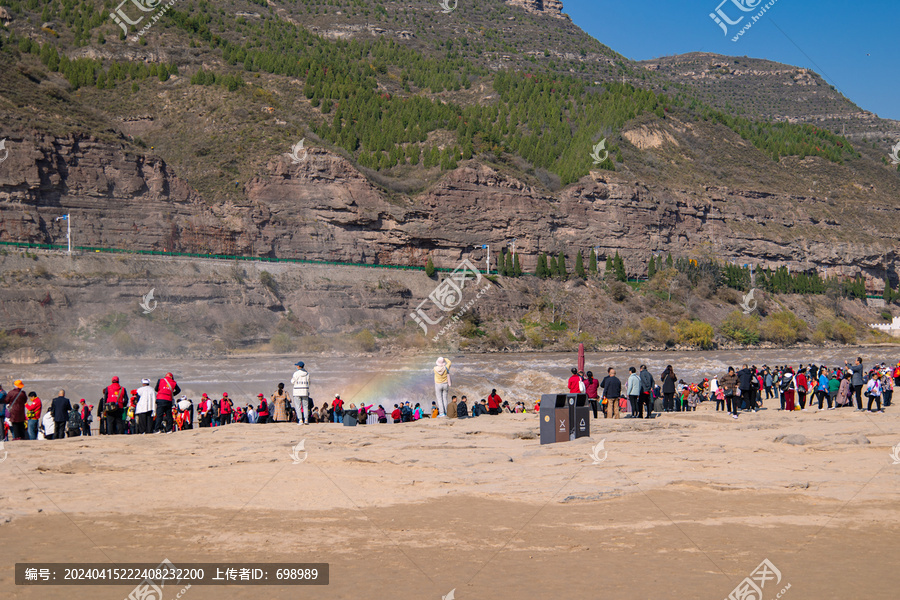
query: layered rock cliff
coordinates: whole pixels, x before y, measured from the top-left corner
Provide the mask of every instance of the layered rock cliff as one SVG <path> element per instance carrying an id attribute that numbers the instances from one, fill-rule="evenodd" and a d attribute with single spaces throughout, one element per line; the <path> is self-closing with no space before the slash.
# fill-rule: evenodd
<path id="1" fill-rule="evenodd" d="M 74 245 L 222 254 L 235 254 L 377 264 L 424 265 L 430 255 L 438 266 L 453 267 L 462 256 L 482 260 L 481 244 L 489 244 L 495 253 L 514 238 L 525 269 L 533 269 L 538 252 L 587 252 L 593 246 L 601 257 L 619 251 L 632 274 L 641 274 L 652 253 L 683 254 L 701 252 L 746 263 L 856 270 L 881 278 L 894 270 L 897 257 L 893 224 L 900 215 L 898 204 L 864 202 L 877 191 L 857 185 L 830 192 L 802 194 L 774 190 L 763 180 L 757 186 L 649 187 L 633 176 L 602 171 L 554 194 L 541 186 L 505 174 L 501 168 L 474 160 L 463 164 L 421 193 L 411 196 L 389 193 L 375 186 L 344 157 L 321 149 L 311 148 L 305 161 L 296 165 L 284 156 L 271 160 L 263 174 L 245 183 L 244 200 L 215 203 L 201 198 L 161 159 L 130 154 L 125 145 L 89 137 L 36 135 L 12 140 L 10 157 L 0 172 L 0 241 L 65 243 L 65 223 L 53 220 L 61 214 L 71 213 Z M 819 159 L 807 159 L 812 170 Z M 844 193 L 840 201 L 829 196 Z"/>
<path id="2" fill-rule="evenodd" d="M 515 6 L 517 6 L 529 12 L 540 14 L 545 14 L 561 18 L 568 18 L 562 11 L 564 6 L 560 0 L 506 0 L 506 3 Z"/>

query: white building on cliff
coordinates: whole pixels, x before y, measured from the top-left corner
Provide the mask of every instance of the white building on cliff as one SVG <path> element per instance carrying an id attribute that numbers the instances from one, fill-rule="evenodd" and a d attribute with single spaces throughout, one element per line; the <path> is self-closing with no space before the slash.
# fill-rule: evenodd
<path id="1" fill-rule="evenodd" d="M 871 328 L 879 330 L 893 336 L 900 337 L 900 317 L 895 316 L 890 324 L 870 324 Z"/>

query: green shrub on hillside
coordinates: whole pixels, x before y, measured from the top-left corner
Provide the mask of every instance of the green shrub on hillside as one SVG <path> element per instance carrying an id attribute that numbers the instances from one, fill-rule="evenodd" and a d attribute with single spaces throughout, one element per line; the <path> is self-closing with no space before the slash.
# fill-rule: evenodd
<path id="1" fill-rule="evenodd" d="M 707 349 L 713 347 L 714 329 L 710 324 L 697 320 L 681 320 L 676 325 L 677 343 L 696 346 L 702 349 Z"/>
<path id="2" fill-rule="evenodd" d="M 364 329 L 358 333 L 355 337 L 356 342 L 361 350 L 365 352 L 374 352 L 377 348 L 377 343 L 373 334 L 370 330 Z"/>
<path id="3" fill-rule="evenodd" d="M 644 334 L 653 342 L 666 345 L 670 345 L 675 343 L 675 333 L 671 325 L 667 322 L 651 316 L 648 316 L 641 320 L 641 328 Z"/>
<path id="4" fill-rule="evenodd" d="M 748 315 L 739 310 L 735 310 L 727 316 L 719 328 L 722 335 L 741 344 L 745 344 L 749 345 L 758 343 L 760 339 L 760 333 L 759 318 L 755 315 Z"/>
<path id="5" fill-rule="evenodd" d="M 807 324 L 793 313 L 789 311 L 782 311 L 770 315 L 763 319 L 760 329 L 761 336 L 763 340 L 786 345 L 792 344 L 806 337 Z"/>
<path id="6" fill-rule="evenodd" d="M 270 343 L 273 352 L 280 354 L 286 354 L 292 352 L 296 349 L 296 345 L 288 334 L 280 332 L 272 336 Z"/>

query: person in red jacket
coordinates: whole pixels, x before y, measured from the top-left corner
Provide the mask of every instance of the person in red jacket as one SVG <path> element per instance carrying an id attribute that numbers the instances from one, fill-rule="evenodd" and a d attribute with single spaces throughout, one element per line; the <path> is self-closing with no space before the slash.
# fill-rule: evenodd
<path id="1" fill-rule="evenodd" d="M 22 440 L 26 439 L 26 416 L 25 405 L 27 400 L 27 396 L 23 389 L 25 384 L 20 380 L 14 381 L 14 387 L 0 402 L 7 405 L 7 418 L 11 421 L 10 438 L 13 440 Z"/>
<path id="2" fill-rule="evenodd" d="M 341 423 L 343 415 L 343 402 L 339 395 L 336 395 L 332 403 L 332 408 L 333 418 L 335 423 Z"/>
<path id="3" fill-rule="evenodd" d="M 584 379 L 585 392 L 590 403 L 595 420 L 598 418 L 599 402 L 599 393 L 600 381 L 594 378 L 592 371 L 587 371 L 585 381 Z"/>
<path id="4" fill-rule="evenodd" d="M 232 415 L 233 411 L 232 407 L 232 403 L 228 396 L 227 391 L 223 396 L 220 402 L 220 425 L 230 424 L 232 421 Z"/>
<path id="5" fill-rule="evenodd" d="M 805 369 L 801 366 L 796 376 L 796 387 L 799 403 L 801 410 L 806 410 L 806 401 L 808 389 L 808 380 L 805 373 Z"/>
<path id="6" fill-rule="evenodd" d="M 207 428 L 211 426 L 211 414 L 212 402 L 206 393 L 203 393 L 198 407 L 199 423 L 199 428 Z"/>
<path id="7" fill-rule="evenodd" d="M 27 436 L 29 440 L 37 440 L 38 425 L 41 417 L 42 405 L 41 399 L 37 396 L 35 392 L 30 392 L 28 400 L 25 405 L 27 424 Z"/>
<path id="8" fill-rule="evenodd" d="M 571 371 L 572 374 L 568 380 L 568 387 L 569 393 L 577 394 L 584 392 L 583 387 L 582 379 L 578 372 L 577 368 L 572 368 Z"/>
<path id="9" fill-rule="evenodd" d="M 258 394 L 259 404 L 257 408 L 257 423 L 267 423 L 269 418 L 269 411 L 268 404 L 263 394 Z"/>
<path id="10" fill-rule="evenodd" d="M 392 419 L 394 423 L 400 423 L 402 420 L 402 415 L 399 406 L 395 403 L 394 408 L 391 414 Z"/>
<path id="11" fill-rule="evenodd" d="M 91 413 L 93 409 L 93 405 L 87 405 L 85 399 L 81 399 L 79 402 L 82 421 L 82 436 L 91 436 L 91 430 L 90 425 L 93 419 Z"/>
<path id="12" fill-rule="evenodd" d="M 181 389 L 177 384 L 171 372 L 166 374 L 164 378 L 159 379 L 155 387 L 156 395 L 156 417 L 154 425 L 154 433 L 172 432 L 174 426 L 174 422 L 172 412 L 174 398 L 180 393 Z"/>
<path id="13" fill-rule="evenodd" d="M 492 389 L 491 394 L 487 397 L 488 407 L 488 411 L 490 415 L 496 415 L 500 414 L 500 410 L 502 399 L 497 393 L 497 389 Z"/>
<path id="14" fill-rule="evenodd" d="M 126 390 L 119 383 L 119 378 L 115 375 L 111 380 L 111 384 L 104 389 L 104 411 L 106 416 L 107 430 L 107 435 L 121 434 L 124 433 L 124 423 L 122 419 L 122 413 L 125 406 L 126 394 Z"/>

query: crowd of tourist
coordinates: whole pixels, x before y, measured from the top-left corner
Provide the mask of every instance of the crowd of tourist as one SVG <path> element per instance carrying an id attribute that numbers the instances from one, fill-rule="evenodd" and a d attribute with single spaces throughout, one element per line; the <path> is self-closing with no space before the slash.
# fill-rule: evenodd
<path id="1" fill-rule="evenodd" d="M 846 360 L 843 366 L 810 365 L 762 367 L 744 364 L 740 370 L 728 366 L 726 373 L 689 383 L 678 377 L 670 364 L 662 373 L 658 384 L 643 364 L 637 369 L 631 366 L 625 386 L 611 367 L 603 380 L 596 380 L 590 370 L 585 373 L 574 368 L 568 382 L 568 392 L 586 394 L 596 418 L 601 409 L 605 418 L 619 418 L 622 412 L 632 418 L 651 417 L 653 413 L 693 411 L 704 401 L 716 401 L 716 411 L 726 411 L 736 419 L 741 411 L 756 412 L 764 406 L 764 401 L 777 398 L 782 411 L 808 411 L 816 407 L 820 410 L 855 406 L 855 410 L 884 413 L 884 408 L 891 405 L 894 386 L 900 385 L 900 363 L 892 368 L 883 363 L 866 371 L 859 356 L 852 365 Z"/>
<path id="2" fill-rule="evenodd" d="M 460 418 L 539 411 L 539 401 L 530 410 L 522 400 L 510 405 L 493 388 L 486 398 L 470 402 L 467 396 L 450 395 L 452 362 L 442 357 L 434 365 L 435 400 L 428 406 L 408 401 L 395 403 L 390 411 L 382 405 L 345 403 L 339 396 L 317 408 L 309 394 L 310 376 L 302 361 L 296 363 L 289 394 L 281 382 L 269 397 L 259 392 L 255 402 L 236 403 L 227 392 L 213 398 L 203 393 L 197 402 L 183 394 L 171 371 L 153 383 L 146 377 L 130 392 L 115 376 L 102 391 L 96 406 L 83 399 L 73 402 L 62 388 L 49 402 L 42 401 L 35 391 L 26 392 L 23 380 L 16 380 L 9 392 L 0 387 L 0 416 L 3 422 L 2 439 L 55 439 L 92 434 L 91 424 L 97 419 L 99 435 L 157 434 L 238 423 L 341 423 L 345 425 L 412 422 L 426 418 Z M 726 411 L 736 420 L 741 411 L 756 412 L 764 407 L 787 411 L 832 410 L 844 408 L 881 413 L 892 404 L 893 387 L 900 385 L 900 363 L 892 368 L 883 363 L 866 370 L 861 357 L 842 366 L 813 365 L 743 366 L 690 383 L 678 377 L 671 364 L 656 379 L 645 365 L 629 368 L 624 383 L 617 375 L 616 368 L 609 368 L 601 381 L 591 373 L 573 368 L 567 383 L 568 393 L 585 394 L 596 419 L 602 413 L 604 418 L 650 418 L 659 413 L 694 411 L 703 401 L 715 402 L 715 411 Z M 778 400 L 778 405 L 764 406 L 768 400 Z"/>

